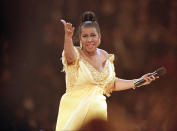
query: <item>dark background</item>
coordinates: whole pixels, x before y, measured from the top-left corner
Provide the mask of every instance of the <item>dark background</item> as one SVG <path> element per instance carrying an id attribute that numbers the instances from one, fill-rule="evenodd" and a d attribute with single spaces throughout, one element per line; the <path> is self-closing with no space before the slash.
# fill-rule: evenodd
<path id="1" fill-rule="evenodd" d="M 76 28 L 80 22 L 80 17 L 83 12 L 89 10 L 94 11 L 96 15 L 101 28 L 102 36 L 102 42 L 100 48 L 104 49 L 108 52 L 116 55 L 115 63 L 116 72 L 118 77 L 126 79 L 132 79 L 137 78 L 145 73 L 153 71 L 162 65 L 167 68 L 167 74 L 146 87 L 133 90 L 128 90 L 119 92 L 115 92 L 107 99 L 109 119 L 112 124 L 117 130 L 146 131 L 177 131 L 177 35 L 177 0 L 119 0 L 88 0 L 90 1 L 79 0 L 1 0 L 0 9 L 1 22 L 0 25 L 0 81 L 0 101 L 1 123 L 0 130 L 54 130 L 57 118 L 59 102 L 62 95 L 65 91 L 65 77 L 62 71 L 61 54 L 63 49 L 64 37 L 64 30 L 60 19 L 64 19 L 72 23 Z"/>

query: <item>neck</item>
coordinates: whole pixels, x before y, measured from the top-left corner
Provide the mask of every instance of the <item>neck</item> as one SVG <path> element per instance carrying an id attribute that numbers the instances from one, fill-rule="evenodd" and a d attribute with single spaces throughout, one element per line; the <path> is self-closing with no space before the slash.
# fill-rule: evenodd
<path id="1" fill-rule="evenodd" d="M 97 54 L 97 48 L 96 50 L 92 52 L 88 52 L 87 50 L 83 49 L 82 49 L 84 54 L 89 57 L 93 56 Z"/>

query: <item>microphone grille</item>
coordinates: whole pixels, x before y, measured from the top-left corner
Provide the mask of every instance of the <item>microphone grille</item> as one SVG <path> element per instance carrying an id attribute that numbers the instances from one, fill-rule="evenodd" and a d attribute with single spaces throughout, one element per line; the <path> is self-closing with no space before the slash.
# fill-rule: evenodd
<path id="1" fill-rule="evenodd" d="M 159 77 L 160 76 L 161 76 L 165 74 L 166 72 L 166 68 L 165 67 L 161 67 L 156 70 L 156 71 Z"/>

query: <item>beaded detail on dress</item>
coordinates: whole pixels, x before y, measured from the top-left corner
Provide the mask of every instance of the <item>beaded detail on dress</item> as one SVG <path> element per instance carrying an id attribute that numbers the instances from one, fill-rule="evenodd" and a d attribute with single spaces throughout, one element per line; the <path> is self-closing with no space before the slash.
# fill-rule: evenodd
<path id="1" fill-rule="evenodd" d="M 112 77 L 109 77 L 109 72 L 110 74 L 109 69 L 109 61 L 110 61 L 112 65 L 114 60 L 114 56 L 112 53 L 109 58 L 110 59 L 107 59 L 103 70 L 104 71 L 100 72 L 93 67 L 90 63 L 85 60 L 81 58 L 80 59 L 88 68 L 91 73 L 95 83 L 104 90 L 104 94 L 109 97 L 112 92 L 112 88 L 114 84 L 115 78 L 115 72 Z"/>
<path id="2" fill-rule="evenodd" d="M 64 51 L 62 54 L 62 60 L 64 67 L 63 66 L 63 71 L 65 71 L 66 75 L 66 81 L 67 87 L 72 87 L 77 80 L 78 76 L 78 71 L 80 66 L 79 61 L 82 61 L 86 67 L 87 67 L 91 74 L 93 78 L 94 82 L 94 84 L 98 85 L 98 86 L 104 90 L 104 94 L 109 97 L 112 91 L 112 88 L 114 84 L 115 78 L 116 78 L 115 75 L 114 67 L 113 63 L 114 59 L 114 55 L 112 54 L 111 53 L 108 59 L 107 59 L 102 72 L 100 72 L 94 68 L 91 64 L 82 58 L 80 56 L 78 51 L 76 47 L 74 47 L 74 48 L 76 52 L 76 56 L 77 56 L 76 60 L 73 64 L 67 65 L 67 63 L 66 59 L 64 55 Z M 110 77 L 110 70 L 111 72 L 113 71 L 112 75 Z M 111 67 L 111 71 L 110 69 Z"/>
<path id="3" fill-rule="evenodd" d="M 107 60 L 106 62 L 104 68 L 102 72 L 97 71 L 92 65 L 85 60 L 84 59 L 80 59 L 81 61 L 85 63 L 85 66 L 86 64 L 91 73 L 93 78 L 96 83 L 101 83 L 103 82 L 107 79 L 109 72 L 107 63 L 108 64 Z"/>

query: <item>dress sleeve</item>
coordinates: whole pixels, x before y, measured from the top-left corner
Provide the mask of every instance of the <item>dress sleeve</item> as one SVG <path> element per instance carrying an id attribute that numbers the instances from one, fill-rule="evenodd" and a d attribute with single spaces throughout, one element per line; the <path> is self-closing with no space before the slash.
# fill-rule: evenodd
<path id="1" fill-rule="evenodd" d="M 78 68 L 79 64 L 79 53 L 76 47 L 74 45 L 74 49 L 76 54 L 76 59 L 73 63 L 68 65 L 66 58 L 64 54 L 64 50 L 63 49 L 62 56 L 62 61 L 63 67 L 63 71 L 66 72 L 69 70 L 75 69 Z"/>
<path id="2" fill-rule="evenodd" d="M 112 90 L 113 92 L 114 83 L 116 79 L 115 71 L 114 66 L 114 58 L 115 60 L 114 54 L 110 54 L 109 59 L 109 60 L 111 64 L 112 72 L 112 76 L 109 82 L 106 87 L 105 92 L 105 93 L 107 97 L 111 96 Z"/>

